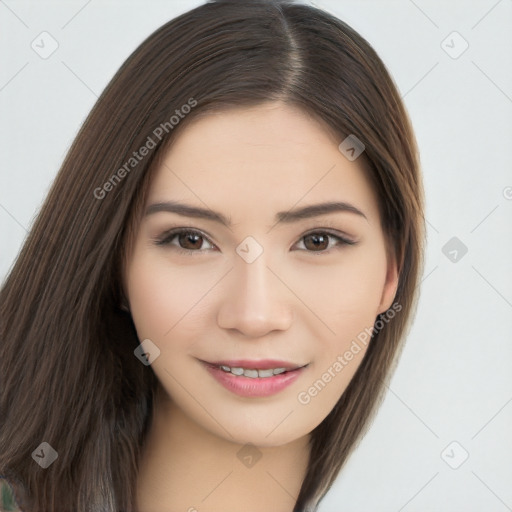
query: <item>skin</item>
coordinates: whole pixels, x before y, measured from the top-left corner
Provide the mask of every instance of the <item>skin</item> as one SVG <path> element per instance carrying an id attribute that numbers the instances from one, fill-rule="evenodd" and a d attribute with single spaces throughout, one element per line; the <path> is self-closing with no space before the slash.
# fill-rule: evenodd
<path id="1" fill-rule="evenodd" d="M 142 219 L 124 271 L 124 283 L 130 309 L 140 340 L 150 339 L 161 352 L 151 365 L 160 383 L 152 424 L 141 461 L 136 500 L 140 511 L 235 512 L 242 508 L 246 511 L 291 511 L 307 469 L 310 432 L 328 415 L 349 383 L 366 351 L 365 345 L 306 405 L 297 399 L 347 351 L 358 334 L 373 326 L 376 316 L 391 307 L 398 281 L 395 259 L 387 252 L 375 195 L 363 170 L 362 159 L 351 162 L 337 149 L 341 140 L 302 111 L 276 101 L 250 108 L 234 109 L 196 119 L 180 132 L 152 179 L 146 205 L 173 200 L 217 211 L 232 219 L 231 229 L 213 221 L 164 212 L 150 214 Z M 261 398 L 239 397 L 215 381 L 198 359 L 209 361 L 235 359 L 281 359 L 308 366 L 294 383 L 273 396 Z M 345 201 L 362 211 L 366 217 L 349 212 L 336 212 L 291 223 L 275 222 L 274 213 L 330 201 Z M 236 247 L 249 235 L 263 248 L 263 253 L 250 264 L 237 254 Z M 182 227 L 202 232 L 194 243 L 175 235 L 168 245 L 155 245 L 169 229 Z M 334 237 L 315 245 L 307 233 L 327 231 L 354 241 L 355 245 L 339 244 Z M 248 442 L 251 456 L 259 453 L 262 457 L 249 469 L 236 454 Z M 191 252 L 178 253 L 180 245 Z"/>

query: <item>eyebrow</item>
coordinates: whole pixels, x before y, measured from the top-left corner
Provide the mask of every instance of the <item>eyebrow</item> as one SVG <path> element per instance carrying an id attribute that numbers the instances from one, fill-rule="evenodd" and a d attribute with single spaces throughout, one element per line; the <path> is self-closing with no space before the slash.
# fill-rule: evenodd
<path id="1" fill-rule="evenodd" d="M 324 203 L 315 204 L 293 210 L 278 212 L 275 217 L 275 222 L 293 223 L 302 220 L 328 214 L 341 212 L 352 213 L 367 219 L 366 215 L 358 208 L 349 203 L 345 202 L 332 201 Z M 220 223 L 228 227 L 232 226 L 231 218 L 209 209 L 185 204 L 174 201 L 168 201 L 151 204 L 146 210 L 145 217 L 160 212 L 169 212 L 184 216 L 209 220 Z"/>

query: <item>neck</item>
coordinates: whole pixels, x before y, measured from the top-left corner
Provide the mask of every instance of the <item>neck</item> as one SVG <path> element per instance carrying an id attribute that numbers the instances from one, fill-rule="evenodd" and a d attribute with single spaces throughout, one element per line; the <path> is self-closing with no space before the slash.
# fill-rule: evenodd
<path id="1" fill-rule="evenodd" d="M 244 446 L 216 436 L 193 421 L 160 391 L 157 395 L 153 412 L 153 420 L 144 446 L 137 483 L 137 509 L 142 512 L 159 512 L 163 510 L 175 512 L 238 512 L 242 509 L 247 512 L 270 510 L 278 512 L 292 512 L 306 472 L 309 453 L 309 435 L 281 446 L 267 447 Z"/>

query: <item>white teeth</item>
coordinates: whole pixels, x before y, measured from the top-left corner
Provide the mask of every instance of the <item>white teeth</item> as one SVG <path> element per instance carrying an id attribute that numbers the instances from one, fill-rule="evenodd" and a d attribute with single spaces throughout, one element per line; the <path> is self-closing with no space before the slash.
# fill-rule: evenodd
<path id="1" fill-rule="evenodd" d="M 225 365 L 220 365 L 220 369 L 226 372 L 229 372 L 237 376 L 243 375 L 250 378 L 266 378 L 286 372 L 286 368 L 280 368 L 260 370 L 252 369 L 246 369 L 239 367 L 235 367 L 231 368 Z"/>

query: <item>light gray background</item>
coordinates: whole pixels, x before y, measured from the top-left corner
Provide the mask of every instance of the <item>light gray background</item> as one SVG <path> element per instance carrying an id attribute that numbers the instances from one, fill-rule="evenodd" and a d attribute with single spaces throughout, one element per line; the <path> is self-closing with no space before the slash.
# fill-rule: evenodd
<path id="1" fill-rule="evenodd" d="M 385 401 L 369 433 L 364 438 L 320 507 L 321 512 L 475 511 L 500 512 L 512 509 L 512 369 L 512 227 L 512 51 L 512 0 L 446 1 L 321 1 L 313 2 L 349 23 L 373 45 L 392 73 L 410 114 L 419 143 L 427 198 L 428 240 L 427 260 L 418 314 Z M 4 279 L 78 129 L 104 87 L 127 56 L 151 32 L 176 15 L 202 3 L 194 1 L 27 1 L 0 0 L 0 37 L 3 50 L 0 60 L 0 97 L 2 154 L 0 203 L 1 238 L 0 275 Z M 60 46 L 51 56 L 44 60 L 30 47 L 42 31 L 48 31 Z M 442 248 L 454 236 L 469 249 L 464 256 L 458 246 Z M 457 31 L 470 46 L 459 56 L 466 43 L 451 32 Z M 466 453 L 470 456 L 457 470 L 449 466 L 459 465 Z"/>

